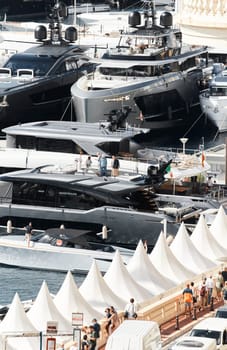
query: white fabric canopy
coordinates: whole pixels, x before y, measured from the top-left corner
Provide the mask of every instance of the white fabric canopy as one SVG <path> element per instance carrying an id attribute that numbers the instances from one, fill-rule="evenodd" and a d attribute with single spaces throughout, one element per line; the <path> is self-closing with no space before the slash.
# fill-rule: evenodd
<path id="1" fill-rule="evenodd" d="M 70 322 L 72 322 L 72 312 L 79 312 L 83 313 L 83 319 L 84 325 L 90 325 L 93 318 L 99 319 L 103 319 L 103 314 L 92 308 L 90 304 L 85 300 L 78 289 L 72 274 L 69 270 L 61 287 L 55 297 L 54 302 L 56 306 L 62 315 Z"/>
<path id="2" fill-rule="evenodd" d="M 196 274 L 200 274 L 213 268 L 217 265 L 216 264 L 207 258 L 203 256 L 190 239 L 189 235 L 183 222 L 182 222 L 180 227 L 173 241 L 170 246 L 171 251 L 181 264 L 185 264 L 185 262 L 189 262 L 190 260 L 190 269 L 194 271 L 195 271 Z"/>
<path id="3" fill-rule="evenodd" d="M 161 274 L 172 280 L 177 284 L 179 284 L 195 276 L 195 273 L 185 267 L 190 265 L 186 260 L 184 265 L 181 264 L 174 255 L 167 244 L 166 239 L 164 236 L 163 232 L 161 232 L 157 241 L 152 251 L 149 256 L 153 264 Z"/>
<path id="4" fill-rule="evenodd" d="M 104 279 L 107 284 L 116 295 L 121 295 L 121 298 L 125 300 L 126 304 L 132 297 L 139 303 L 151 298 L 152 296 L 151 292 L 139 285 L 134 278 L 134 276 L 132 277 L 125 266 L 118 250 L 117 250 L 112 261 L 110 266 L 104 276 Z"/>
<path id="5" fill-rule="evenodd" d="M 220 207 L 217 214 L 216 215 L 214 220 L 210 227 L 210 231 L 214 237 L 218 242 L 221 245 L 225 248 L 227 249 L 227 217 L 224 210 L 223 206 L 220 206 Z"/>
<path id="6" fill-rule="evenodd" d="M 192 234 L 191 237 L 190 237 L 195 247 L 200 251 L 202 255 L 206 256 L 209 259 L 213 261 L 217 264 L 218 264 L 218 259 L 220 259 L 227 256 L 227 250 L 222 247 L 215 239 L 208 228 L 204 218 L 201 214 L 200 217 Z"/>
<path id="7" fill-rule="evenodd" d="M 43 281 L 42 285 L 34 303 L 31 308 L 27 313 L 28 317 L 34 326 L 40 331 L 45 332 L 47 327 L 47 321 L 58 321 L 58 329 L 59 333 L 65 332 L 67 333 L 72 332 L 72 327 L 71 322 L 65 319 L 61 313 L 60 313 L 55 305 L 51 296 L 48 289 L 47 285 L 45 281 Z"/>
<path id="8" fill-rule="evenodd" d="M 3 320 L 0 324 L 0 349 L 15 350 L 19 349 L 28 350 L 40 350 L 40 339 L 38 330 L 36 329 L 28 318 L 23 306 L 21 302 L 18 294 L 16 293 L 9 309 Z M 12 337 L 19 334 L 26 334 L 22 337 Z M 7 338 L 4 338 L 3 335 L 7 335 Z M 32 333 L 35 337 L 30 337 Z"/>
<path id="9" fill-rule="evenodd" d="M 104 311 L 107 306 L 113 305 L 116 309 L 121 310 L 124 308 L 125 304 L 124 300 L 123 300 L 114 293 L 105 281 L 102 276 L 98 268 L 97 264 L 94 259 L 92 265 L 87 275 L 79 289 L 81 294 L 90 305 L 104 316 Z"/>
<path id="10" fill-rule="evenodd" d="M 127 265 L 127 269 L 132 277 L 134 278 L 136 282 L 152 293 L 150 294 L 156 295 L 175 286 L 176 284 L 168 278 L 163 276 L 154 266 L 149 258 L 147 253 L 144 248 L 142 241 L 140 240 L 138 244 L 134 254 Z"/>

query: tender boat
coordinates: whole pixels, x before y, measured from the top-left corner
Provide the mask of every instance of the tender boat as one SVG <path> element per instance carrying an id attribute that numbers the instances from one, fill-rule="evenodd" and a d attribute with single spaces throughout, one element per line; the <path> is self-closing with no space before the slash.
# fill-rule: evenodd
<path id="1" fill-rule="evenodd" d="M 186 45 L 182 43 L 182 35 L 180 30 L 173 28 L 172 21 L 172 13 L 164 11 L 160 16 L 160 25 L 156 25 L 156 16 L 153 2 L 149 1 L 150 6 L 144 13 L 142 17 L 140 12 L 132 12 L 129 18 L 130 29 L 121 33 L 119 43 L 116 48 L 108 48 L 105 53 L 95 60 L 98 64 L 95 72 L 79 79 L 72 86 L 71 91 L 77 120 L 82 122 L 97 122 L 101 116 L 124 106 L 130 107 L 133 113 L 127 118 L 130 124 L 142 125 L 151 129 L 158 129 L 189 125 L 193 122 L 193 109 L 199 107 L 199 101 L 200 81 L 204 79 L 204 71 L 202 65 L 206 66 L 205 58 L 201 59 L 207 52 L 207 48 Z"/>
<path id="2" fill-rule="evenodd" d="M 219 132 L 227 132 L 227 70 L 225 69 L 214 75 L 209 84 L 209 88 L 201 92 L 200 96 L 200 100 L 201 108 L 203 112 L 213 123 L 217 128 Z"/>
<path id="3" fill-rule="evenodd" d="M 105 243 L 100 236 L 89 237 L 89 231 L 81 230 L 76 230 L 61 228 L 54 228 L 43 231 L 33 230 L 29 248 L 24 234 L 25 230 L 17 228 L 12 228 L 10 234 L 6 234 L 6 227 L 0 227 L 0 264 L 11 266 L 16 266 L 24 268 L 57 271 L 73 271 L 79 273 L 84 273 L 88 272 L 92 264 L 93 259 L 95 259 L 101 272 L 106 272 L 112 261 L 117 248 L 126 264 L 135 251 L 119 247 L 113 246 Z"/>
<path id="4" fill-rule="evenodd" d="M 30 121 L 34 121 L 48 119 L 55 119 L 60 120 L 66 113 L 66 109 L 70 100 L 70 87 L 76 80 L 84 74 L 92 71 L 94 67 L 93 63 L 89 62 L 89 58 L 80 47 L 72 43 L 77 40 L 77 29 L 71 26 L 65 30 L 65 38 L 63 38 L 62 26 L 61 22 L 65 15 L 64 8 L 57 3 L 51 10 L 48 31 L 46 25 L 39 25 L 35 30 L 35 37 L 39 44 L 35 44 L 23 52 L 13 54 L 0 70 L 0 129 L 7 126 Z M 71 114 L 68 109 L 68 117 L 71 118 Z"/>

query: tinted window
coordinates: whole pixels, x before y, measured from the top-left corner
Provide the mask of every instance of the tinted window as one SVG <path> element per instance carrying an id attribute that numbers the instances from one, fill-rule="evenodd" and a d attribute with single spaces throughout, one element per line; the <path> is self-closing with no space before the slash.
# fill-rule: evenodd
<path id="1" fill-rule="evenodd" d="M 36 76 L 42 76 L 46 74 L 53 65 L 55 63 L 56 59 L 52 57 L 46 56 L 37 56 L 25 54 L 14 54 L 8 61 L 4 66 L 6 68 L 10 68 L 12 72 L 12 75 L 16 76 L 18 68 L 19 69 L 33 69 L 35 77 Z"/>
<path id="2" fill-rule="evenodd" d="M 217 310 L 216 315 L 215 316 L 219 318 L 227 318 L 227 310 Z"/>
<path id="3" fill-rule="evenodd" d="M 193 329 L 190 334 L 190 336 L 194 336 L 201 337 L 211 338 L 216 340 L 216 344 L 219 345 L 221 342 L 221 332 L 217 331 L 202 329 Z"/>

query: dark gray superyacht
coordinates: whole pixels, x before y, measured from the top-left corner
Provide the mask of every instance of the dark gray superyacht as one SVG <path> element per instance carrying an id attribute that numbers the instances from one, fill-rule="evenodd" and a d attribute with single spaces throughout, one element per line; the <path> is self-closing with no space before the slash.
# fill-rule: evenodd
<path id="1" fill-rule="evenodd" d="M 23 170 L 4 174 L 0 176 L 0 217 L 2 222 L 11 218 L 13 225 L 24 224 L 32 220 L 33 226 L 54 227 L 64 224 L 66 228 L 83 229 L 98 232 L 102 232 L 106 243 L 127 248 L 134 249 L 140 239 L 146 239 L 150 247 L 154 245 L 163 227 L 163 220 L 167 219 L 168 234 L 175 235 L 179 227 L 174 218 L 158 212 L 158 209 L 150 182 L 153 182 L 152 175 L 144 177 L 131 181 L 110 177 L 101 177 L 93 175 L 81 174 L 51 173 L 46 166 L 32 170 Z M 160 178 L 165 171 L 168 162 L 160 170 Z"/>
<path id="2" fill-rule="evenodd" d="M 137 125 L 143 123 L 143 126 L 152 129 L 159 129 L 192 124 L 193 118 L 191 111 L 199 106 L 199 92 L 204 79 L 204 73 L 207 62 L 206 57 L 207 47 L 190 46 L 183 44 L 181 30 L 173 28 L 173 18 L 171 12 L 163 12 L 160 16 L 160 26 L 156 22 L 156 16 L 153 1 L 148 1 L 147 10 L 142 14 L 138 12 L 132 12 L 129 16 L 129 24 L 131 28 L 121 33 L 118 45 L 114 48 L 109 48 L 96 60 L 100 62 L 94 74 L 89 74 L 81 78 L 72 85 L 71 92 L 78 121 L 97 122 L 104 115 L 123 106 L 128 106 L 133 110 L 128 119 L 129 123 Z"/>

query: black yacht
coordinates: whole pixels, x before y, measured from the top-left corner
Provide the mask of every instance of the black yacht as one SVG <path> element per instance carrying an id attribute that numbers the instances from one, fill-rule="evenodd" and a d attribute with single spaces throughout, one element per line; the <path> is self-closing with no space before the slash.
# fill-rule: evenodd
<path id="1" fill-rule="evenodd" d="M 49 24 L 48 28 L 44 25 L 39 25 L 35 30 L 35 37 L 40 44 L 36 44 L 24 52 L 13 54 L 0 70 L 0 129 L 7 126 L 30 121 L 37 121 L 47 119 L 59 119 L 64 116 L 65 111 L 70 99 L 70 87 L 76 80 L 84 74 L 93 70 L 94 64 L 89 62 L 89 58 L 80 47 L 71 43 L 77 40 L 77 32 L 75 27 L 68 27 L 63 38 L 62 26 L 61 22 L 65 15 L 65 8 L 62 4 L 58 3 L 52 9 L 49 18 Z"/>

